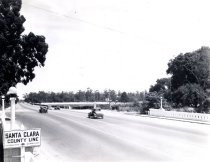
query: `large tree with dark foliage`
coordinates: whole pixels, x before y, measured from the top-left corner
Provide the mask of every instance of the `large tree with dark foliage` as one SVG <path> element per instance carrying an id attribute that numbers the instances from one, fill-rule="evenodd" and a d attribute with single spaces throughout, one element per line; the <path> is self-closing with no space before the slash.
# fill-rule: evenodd
<path id="1" fill-rule="evenodd" d="M 179 87 L 185 84 L 189 83 L 193 83 L 198 84 L 205 90 L 207 87 L 207 83 L 210 71 L 210 48 L 206 47 L 203 47 L 193 52 L 190 52 L 185 54 L 181 54 L 169 61 L 168 66 L 167 73 L 172 75 L 171 80 L 171 86 L 172 90 L 176 90 Z"/>
<path id="2" fill-rule="evenodd" d="M 0 93 L 5 94 L 8 90 L 10 86 L 14 86 L 18 83 L 22 83 L 26 85 L 28 82 L 33 80 L 35 76 L 34 71 L 35 66 L 43 66 L 46 58 L 46 54 L 48 50 L 48 46 L 45 41 L 45 37 L 33 34 L 32 32 L 28 34 L 23 34 L 24 30 L 23 24 L 26 20 L 23 15 L 20 14 L 22 4 L 22 0 L 0 0 Z"/>
<path id="3" fill-rule="evenodd" d="M 172 99 L 176 106 L 191 106 L 195 107 L 197 112 L 208 112 L 207 105 L 207 97 L 208 81 L 210 73 L 210 48 L 206 47 L 202 47 L 196 51 L 184 54 L 181 54 L 176 57 L 169 62 L 168 65 L 167 73 L 172 75 L 171 77 L 171 81 Z"/>
<path id="4" fill-rule="evenodd" d="M 165 93 L 163 92 L 167 89 L 170 89 L 170 78 L 160 78 L 162 79 L 157 79 L 156 82 L 156 84 L 151 86 L 149 90 L 149 92 L 150 92 Z"/>
<path id="5" fill-rule="evenodd" d="M 207 111 L 207 107 L 205 107 L 206 103 L 207 95 L 203 89 L 202 88 L 202 87 L 197 84 L 188 84 L 181 86 L 175 91 L 174 90 L 173 96 L 175 103 L 178 107 L 179 105 L 184 106 L 190 106 L 195 108 L 196 112 L 205 112 Z"/>

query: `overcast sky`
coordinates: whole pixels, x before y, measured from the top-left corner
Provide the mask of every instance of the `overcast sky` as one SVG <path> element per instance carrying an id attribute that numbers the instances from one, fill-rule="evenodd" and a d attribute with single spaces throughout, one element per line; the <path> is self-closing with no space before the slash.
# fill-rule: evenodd
<path id="1" fill-rule="evenodd" d="M 27 20 L 24 25 L 27 33 L 31 31 L 38 35 L 44 35 L 49 46 L 49 50 L 44 67 L 35 69 L 36 76 L 34 80 L 26 86 L 18 85 L 17 88 L 20 96 L 25 93 L 42 91 L 55 91 L 53 92 L 86 90 L 88 87 L 95 90 L 103 91 L 105 89 L 110 89 L 131 92 L 148 90 L 151 84 L 154 84 L 158 78 L 167 77 L 166 72 L 168 61 L 181 53 L 191 52 L 203 46 L 210 46 L 210 12 L 208 0 L 23 0 L 22 13 Z"/>

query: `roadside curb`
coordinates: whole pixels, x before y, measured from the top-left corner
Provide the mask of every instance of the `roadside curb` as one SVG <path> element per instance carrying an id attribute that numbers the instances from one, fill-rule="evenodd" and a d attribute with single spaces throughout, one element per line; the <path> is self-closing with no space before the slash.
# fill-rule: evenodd
<path id="1" fill-rule="evenodd" d="M 172 120 L 184 122 L 194 123 L 199 124 L 203 124 L 210 125 L 210 122 L 206 122 L 197 120 L 191 120 L 176 118 L 172 118 L 160 116 L 147 115 L 143 114 L 135 113 L 123 113 L 127 115 L 132 115 L 144 117 L 155 118 L 168 120 Z"/>
<path id="2" fill-rule="evenodd" d="M 210 125 L 210 122 L 201 121 L 197 120 L 193 120 L 177 118 L 172 118 L 160 116 L 149 115 L 137 113 L 138 112 L 119 112 L 115 111 L 113 112 L 120 113 L 125 115 L 134 116 L 138 116 L 152 118 L 163 119 L 167 120 L 171 120 L 183 122 L 193 123 L 197 124 L 201 124 Z M 75 111 L 77 112 L 79 111 L 73 110 L 71 111 Z M 89 111 L 84 112 L 86 113 Z M 112 112 L 112 111 L 113 110 L 109 111 Z"/>

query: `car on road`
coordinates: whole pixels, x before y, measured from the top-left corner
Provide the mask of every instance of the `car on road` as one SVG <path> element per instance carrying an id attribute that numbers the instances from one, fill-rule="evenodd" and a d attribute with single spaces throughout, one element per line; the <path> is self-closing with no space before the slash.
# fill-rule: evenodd
<path id="1" fill-rule="evenodd" d="M 99 108 L 93 108 L 91 112 L 88 113 L 88 118 L 95 119 L 103 119 L 104 118 L 104 114 L 102 112 L 101 114 L 101 109 Z"/>
<path id="2" fill-rule="evenodd" d="M 48 111 L 48 107 L 46 106 L 40 106 L 39 113 L 47 113 Z"/>
<path id="3" fill-rule="evenodd" d="M 60 107 L 54 107 L 54 110 L 60 110 Z"/>

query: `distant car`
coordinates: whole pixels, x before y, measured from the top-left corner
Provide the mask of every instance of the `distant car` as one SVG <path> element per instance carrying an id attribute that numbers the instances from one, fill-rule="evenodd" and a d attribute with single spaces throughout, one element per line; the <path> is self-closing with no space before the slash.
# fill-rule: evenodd
<path id="1" fill-rule="evenodd" d="M 95 119 L 103 119 L 104 117 L 103 113 L 101 113 L 101 109 L 99 108 L 93 108 L 91 112 L 88 113 L 88 118 Z"/>
<path id="2" fill-rule="evenodd" d="M 48 107 L 46 106 L 40 106 L 39 113 L 47 113 L 48 111 Z"/>
<path id="3" fill-rule="evenodd" d="M 54 107 L 54 110 L 60 110 L 60 107 Z"/>

